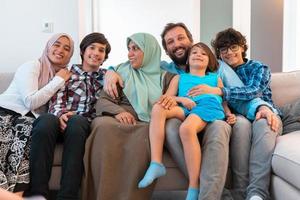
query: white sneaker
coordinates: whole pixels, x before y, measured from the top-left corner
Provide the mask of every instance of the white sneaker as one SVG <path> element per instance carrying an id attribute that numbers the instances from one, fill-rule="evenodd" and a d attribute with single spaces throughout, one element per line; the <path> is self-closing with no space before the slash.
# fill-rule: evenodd
<path id="1" fill-rule="evenodd" d="M 256 195 L 252 196 L 249 200 L 263 200 L 260 196 Z"/>

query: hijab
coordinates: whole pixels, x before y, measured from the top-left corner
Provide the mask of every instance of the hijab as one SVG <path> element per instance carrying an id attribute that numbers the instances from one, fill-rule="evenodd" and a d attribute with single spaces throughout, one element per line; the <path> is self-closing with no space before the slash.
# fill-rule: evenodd
<path id="1" fill-rule="evenodd" d="M 74 43 L 72 39 L 68 34 L 63 33 L 59 33 L 54 35 L 48 40 L 48 41 L 42 55 L 39 59 L 39 60 L 41 64 L 40 70 L 40 74 L 38 80 L 38 87 L 39 89 L 46 85 L 49 81 L 55 74 L 55 67 L 63 68 L 66 67 L 70 60 L 73 54 L 74 48 Z M 63 63 L 60 65 L 53 65 L 49 59 L 48 54 L 50 49 L 59 38 L 61 38 L 62 37 L 67 37 L 70 43 L 70 51 L 68 57 L 68 58 L 65 63 Z"/>
<path id="2" fill-rule="evenodd" d="M 137 114 L 139 119 L 142 121 L 149 122 L 150 120 L 150 116 L 153 104 L 158 100 L 162 93 L 163 81 L 163 77 L 165 73 L 160 67 L 161 55 L 161 49 L 155 37 L 147 33 L 137 33 L 127 38 L 127 47 L 131 41 L 133 42 L 143 51 L 144 55 L 142 65 L 140 69 L 135 69 L 131 66 L 129 61 L 119 65 L 117 68 L 117 71 L 121 76 L 124 82 L 124 86 L 123 91 L 126 96 Z"/>

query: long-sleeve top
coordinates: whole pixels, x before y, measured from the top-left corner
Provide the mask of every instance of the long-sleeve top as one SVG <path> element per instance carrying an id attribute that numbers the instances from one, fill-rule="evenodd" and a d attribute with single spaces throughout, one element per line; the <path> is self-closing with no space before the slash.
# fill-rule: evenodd
<path id="1" fill-rule="evenodd" d="M 236 73 L 244 84 L 244 86 L 240 87 L 226 87 L 226 86 L 222 89 L 223 93 L 223 97 L 225 101 L 233 102 L 239 100 L 245 100 L 245 101 L 253 99 L 259 97 L 263 100 L 273 105 L 271 88 L 270 87 L 271 73 L 269 67 L 265 65 L 258 61 L 250 60 L 245 60 L 245 63 L 241 65 L 234 69 Z"/>
<path id="2" fill-rule="evenodd" d="M 103 87 L 102 83 L 105 72 L 105 69 L 100 69 L 96 72 L 87 72 L 83 71 L 81 65 L 73 65 L 70 70 L 73 73 L 70 79 L 66 82 L 65 86 L 60 89 L 57 94 L 52 97 L 49 104 L 49 112 L 59 117 L 63 114 L 71 111 L 79 115 L 86 117 L 91 121 L 95 116 L 95 112 L 94 105 L 96 102 Z"/>
<path id="3" fill-rule="evenodd" d="M 100 94 L 100 97 L 97 102 L 95 106 L 96 110 L 96 115 L 99 116 L 114 116 L 123 112 L 128 112 L 132 114 L 135 118 L 136 119 L 138 119 L 137 115 L 134 109 L 131 105 L 128 99 L 120 87 L 119 85 L 118 87 L 118 91 L 119 97 L 115 99 L 114 99 L 107 94 L 102 90 Z M 163 89 L 162 93 L 165 93 L 168 88 L 168 86 L 170 82 L 175 75 L 175 74 L 170 73 L 166 73 L 163 80 Z"/>
<path id="4" fill-rule="evenodd" d="M 40 73 L 40 62 L 38 60 L 34 61 L 27 62 L 20 66 L 17 70 L 12 81 L 6 91 L 0 95 L 0 106 L 7 109 L 14 111 L 24 116 L 31 111 L 36 117 L 40 114 L 34 111 L 45 105 L 50 99 L 65 83 L 64 79 L 58 76 L 54 76 L 47 85 L 39 89 L 38 86 L 38 80 Z M 47 111 L 47 109 L 44 110 Z"/>

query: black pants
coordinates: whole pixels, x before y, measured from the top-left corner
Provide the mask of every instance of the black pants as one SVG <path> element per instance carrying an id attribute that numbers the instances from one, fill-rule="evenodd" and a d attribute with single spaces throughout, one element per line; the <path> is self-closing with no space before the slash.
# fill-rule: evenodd
<path id="1" fill-rule="evenodd" d="M 64 200 L 79 199 L 79 195 L 78 193 L 81 181 L 83 170 L 83 159 L 86 139 L 90 132 L 90 124 L 86 118 L 78 115 L 75 115 L 70 118 L 67 123 L 67 127 L 63 133 L 60 131 L 59 124 L 59 119 L 55 116 L 51 114 L 46 114 L 41 116 L 34 122 L 32 132 L 32 140 L 30 156 L 30 195 L 42 195 L 47 197 L 49 192 L 48 183 L 50 178 L 55 146 L 57 141 L 63 141 L 64 145 L 62 161 L 62 169 L 61 186 L 56 199 Z"/>

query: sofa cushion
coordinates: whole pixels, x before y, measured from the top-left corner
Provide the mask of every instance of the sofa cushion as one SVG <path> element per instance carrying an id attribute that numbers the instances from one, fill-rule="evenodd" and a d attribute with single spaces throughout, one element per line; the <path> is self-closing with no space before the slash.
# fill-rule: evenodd
<path id="1" fill-rule="evenodd" d="M 300 70 L 296 71 L 290 72 L 284 72 L 272 73 L 271 83 L 272 95 L 272 100 L 273 98 L 275 104 L 280 107 L 286 104 L 291 103 L 300 97 L 300 88 L 299 90 L 300 82 Z"/>
<path id="2" fill-rule="evenodd" d="M 300 172 L 299 174 L 300 168 L 300 130 L 279 137 L 277 138 L 276 145 L 272 160 L 272 167 L 273 173 L 287 182 L 292 185 L 299 189 L 300 189 Z"/>

